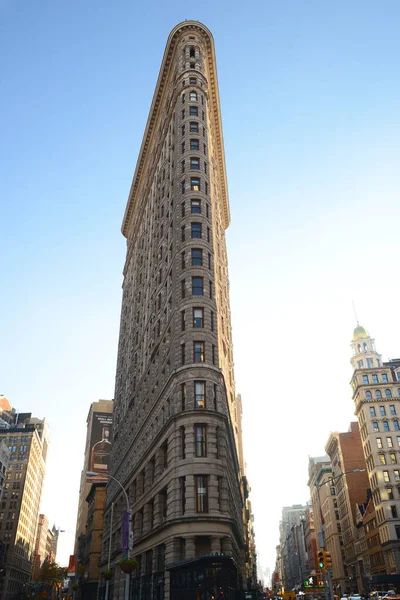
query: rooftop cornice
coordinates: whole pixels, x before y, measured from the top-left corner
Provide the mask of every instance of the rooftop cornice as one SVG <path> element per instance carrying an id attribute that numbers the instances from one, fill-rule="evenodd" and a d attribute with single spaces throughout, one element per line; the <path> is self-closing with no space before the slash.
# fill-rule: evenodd
<path id="1" fill-rule="evenodd" d="M 222 213 L 225 229 L 229 226 L 230 220 L 229 201 L 228 194 L 221 115 L 214 43 L 213 37 L 208 28 L 198 21 L 184 21 L 175 26 L 168 38 L 152 102 L 136 167 L 121 228 L 122 234 L 127 238 L 130 223 L 135 206 L 138 192 L 143 186 L 142 178 L 146 164 L 149 159 L 149 148 L 151 147 L 160 113 L 163 97 L 167 91 L 166 87 L 169 80 L 171 65 L 175 50 L 181 36 L 194 31 L 202 35 L 206 44 L 209 76 L 208 80 L 210 103 L 210 113 L 216 141 L 216 158 L 221 188 Z"/>

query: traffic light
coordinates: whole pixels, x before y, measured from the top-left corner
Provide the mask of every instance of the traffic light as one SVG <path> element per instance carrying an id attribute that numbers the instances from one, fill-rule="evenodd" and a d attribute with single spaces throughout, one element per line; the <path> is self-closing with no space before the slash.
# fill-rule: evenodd
<path id="1" fill-rule="evenodd" d="M 325 550 L 324 555 L 325 569 L 331 569 L 332 567 L 332 562 L 331 553 Z"/>
<path id="2" fill-rule="evenodd" d="M 320 550 L 318 553 L 318 566 L 320 571 L 322 572 L 325 570 L 325 566 L 324 551 Z"/>

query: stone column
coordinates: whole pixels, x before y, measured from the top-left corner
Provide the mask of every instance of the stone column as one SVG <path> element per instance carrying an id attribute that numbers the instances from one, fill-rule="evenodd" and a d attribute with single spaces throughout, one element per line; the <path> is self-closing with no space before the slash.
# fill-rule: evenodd
<path id="1" fill-rule="evenodd" d="M 185 559 L 194 558 L 196 553 L 196 549 L 195 538 L 194 536 L 190 536 L 186 537 L 185 535 Z"/>
<path id="2" fill-rule="evenodd" d="M 222 552 L 225 554 L 229 555 L 233 555 L 233 548 L 232 541 L 230 537 L 225 537 L 223 538 L 222 539 Z"/>
<path id="3" fill-rule="evenodd" d="M 175 550 L 175 542 L 174 538 L 170 538 L 165 544 L 165 562 L 166 566 L 171 564 L 176 561 Z M 171 600 L 170 589 L 170 571 L 166 570 L 165 572 L 164 591 L 164 600 Z"/>
<path id="4" fill-rule="evenodd" d="M 220 553 L 221 551 L 221 539 L 220 537 L 212 536 L 211 539 L 211 553 Z"/>
<path id="5" fill-rule="evenodd" d="M 186 480 L 185 491 L 186 495 L 185 514 L 190 515 L 194 515 L 196 511 L 195 483 L 195 477 L 192 475 L 187 475 Z"/>
<path id="6" fill-rule="evenodd" d="M 219 498 L 218 500 L 219 492 L 218 488 L 219 484 L 219 477 L 215 475 L 211 474 L 209 477 L 208 487 L 209 503 L 209 509 L 210 513 L 219 512 Z"/>

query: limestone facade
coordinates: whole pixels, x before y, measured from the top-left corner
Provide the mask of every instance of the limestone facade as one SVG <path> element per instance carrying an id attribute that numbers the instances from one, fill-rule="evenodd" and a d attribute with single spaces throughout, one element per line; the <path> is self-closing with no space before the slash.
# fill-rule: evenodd
<path id="1" fill-rule="evenodd" d="M 241 401 L 235 393 L 225 230 L 230 222 L 214 44 L 211 33 L 200 22 L 186 21 L 173 29 L 168 40 L 121 229 L 127 240 L 115 393 L 111 474 L 123 484 L 129 495 L 135 555 L 140 563 L 132 577 L 133 597 L 170 598 L 169 566 L 177 562 L 216 553 L 232 556 L 237 564 L 240 588 L 245 586 L 249 549 L 246 543 L 244 468 L 241 435 Z M 111 542 L 113 564 L 121 558 L 121 523 L 126 501 L 117 484 L 109 481 L 101 560 L 105 562 L 110 541 L 110 506 L 115 502 Z M 122 594 L 124 579 L 117 571 L 112 586 L 115 598 Z"/>

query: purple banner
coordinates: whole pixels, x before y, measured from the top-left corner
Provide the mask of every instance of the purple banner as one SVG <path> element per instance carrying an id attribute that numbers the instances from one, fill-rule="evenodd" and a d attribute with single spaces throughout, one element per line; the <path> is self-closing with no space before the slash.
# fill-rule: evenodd
<path id="1" fill-rule="evenodd" d="M 123 515 L 122 530 L 122 544 L 123 554 L 128 557 L 129 541 L 129 521 L 130 515 L 126 510 Z"/>

